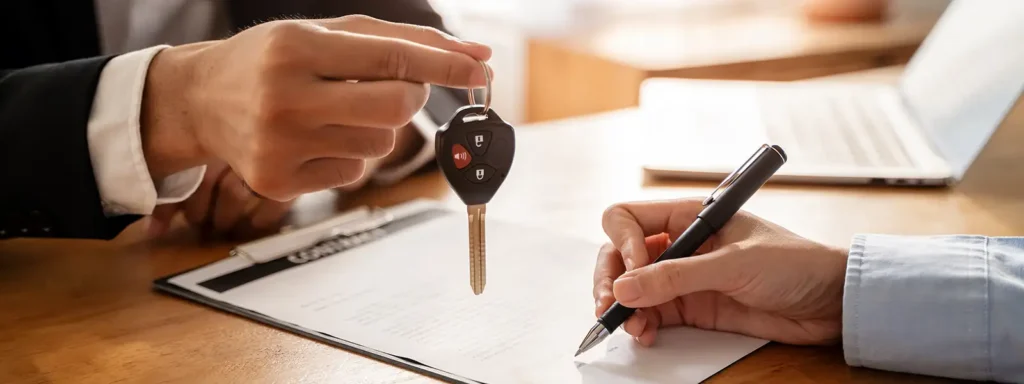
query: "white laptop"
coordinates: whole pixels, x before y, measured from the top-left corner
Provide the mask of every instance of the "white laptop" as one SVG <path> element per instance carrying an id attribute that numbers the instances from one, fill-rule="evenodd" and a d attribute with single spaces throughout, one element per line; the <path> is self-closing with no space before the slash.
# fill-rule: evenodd
<path id="1" fill-rule="evenodd" d="M 640 108 L 643 121 L 633 128 L 643 133 L 649 149 L 644 170 L 658 176 L 720 180 L 746 159 L 757 146 L 765 142 L 780 145 L 790 158 L 772 181 L 851 184 L 950 185 L 959 180 L 1016 103 L 1024 87 L 1024 0 L 957 0 L 951 3 L 911 60 L 898 84 L 822 82 L 772 82 L 651 79 L 642 84 Z"/>

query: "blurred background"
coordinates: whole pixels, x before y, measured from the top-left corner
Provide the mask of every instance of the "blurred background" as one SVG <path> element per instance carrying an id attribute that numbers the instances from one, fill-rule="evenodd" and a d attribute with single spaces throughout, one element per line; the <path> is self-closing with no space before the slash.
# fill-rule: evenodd
<path id="1" fill-rule="evenodd" d="M 450 28 L 461 37 L 490 44 L 496 51 L 491 62 L 497 74 L 492 102 L 505 119 L 515 124 L 543 121 L 637 106 L 640 83 L 646 78 L 659 77 L 770 80 L 796 80 L 901 64 L 908 60 L 950 1 L 946 0 L 430 0 Z"/>

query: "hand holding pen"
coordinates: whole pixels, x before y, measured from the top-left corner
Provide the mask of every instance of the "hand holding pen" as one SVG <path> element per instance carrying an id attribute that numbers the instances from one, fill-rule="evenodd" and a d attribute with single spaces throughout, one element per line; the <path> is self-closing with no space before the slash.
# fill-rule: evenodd
<path id="1" fill-rule="evenodd" d="M 596 345 L 619 326 L 645 346 L 653 344 L 659 327 L 683 325 L 738 333 L 794 344 L 825 344 L 837 341 L 841 334 L 842 295 L 847 250 L 813 242 L 739 209 L 781 164 L 758 160 L 770 147 L 764 147 L 723 183 L 710 198 L 617 204 L 604 214 L 603 226 L 611 242 L 600 250 L 594 276 L 594 294 L 599 320 L 580 348 L 580 353 Z M 651 260 L 661 255 L 655 264 Z"/>

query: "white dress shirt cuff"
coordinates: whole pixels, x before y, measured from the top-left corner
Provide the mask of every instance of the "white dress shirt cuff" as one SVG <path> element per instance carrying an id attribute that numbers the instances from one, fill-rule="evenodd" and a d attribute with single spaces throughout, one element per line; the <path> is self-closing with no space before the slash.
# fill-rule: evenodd
<path id="1" fill-rule="evenodd" d="M 381 185 L 386 185 L 395 183 L 407 177 L 421 168 L 435 158 L 435 136 L 436 132 L 439 128 L 423 110 L 415 114 L 412 120 L 412 124 L 422 135 L 424 139 L 424 145 L 415 156 L 405 163 L 385 169 L 377 170 L 373 177 L 374 182 Z"/>
<path id="2" fill-rule="evenodd" d="M 130 214 L 147 215 L 152 213 L 156 205 L 180 202 L 189 197 L 198 188 L 206 169 L 204 165 L 177 173 L 157 182 L 152 180 L 143 152 L 140 128 L 140 121 L 143 92 L 150 61 L 168 45 L 160 45 L 118 56 L 109 61 L 101 73 L 87 128 L 87 135 L 91 161 L 104 212 L 108 216 Z"/>

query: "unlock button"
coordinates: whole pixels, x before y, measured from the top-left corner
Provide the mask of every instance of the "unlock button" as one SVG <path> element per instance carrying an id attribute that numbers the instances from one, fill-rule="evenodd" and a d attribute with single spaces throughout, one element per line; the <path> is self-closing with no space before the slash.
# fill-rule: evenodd
<path id="1" fill-rule="evenodd" d="M 484 164 L 480 164 L 471 168 L 464 173 L 466 178 L 471 182 L 476 183 L 484 183 L 494 176 L 495 169 L 488 165 Z"/>
<path id="2" fill-rule="evenodd" d="M 467 137 L 469 146 L 473 154 L 477 156 L 481 156 L 486 153 L 492 137 L 492 132 L 488 131 L 476 131 L 468 134 Z"/>

